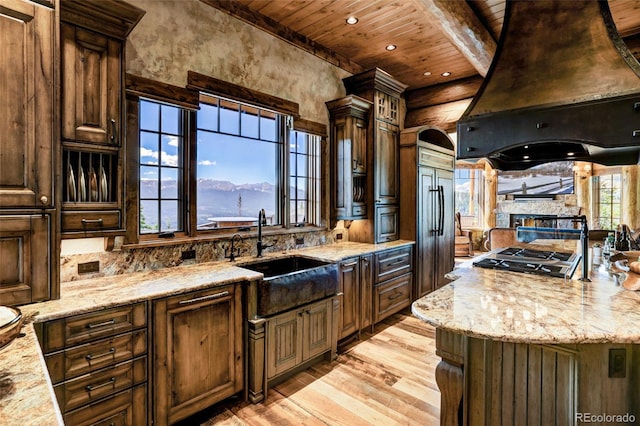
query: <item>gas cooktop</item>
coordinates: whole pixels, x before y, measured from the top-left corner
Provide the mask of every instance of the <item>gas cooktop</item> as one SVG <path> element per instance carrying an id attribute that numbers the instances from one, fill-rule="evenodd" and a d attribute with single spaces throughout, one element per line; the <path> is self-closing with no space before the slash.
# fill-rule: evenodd
<path id="1" fill-rule="evenodd" d="M 488 255 L 477 261 L 473 262 L 473 265 L 478 267 L 544 275 L 566 278 L 571 278 L 580 260 L 581 256 L 574 253 L 537 250 L 518 247 L 509 247 Z"/>

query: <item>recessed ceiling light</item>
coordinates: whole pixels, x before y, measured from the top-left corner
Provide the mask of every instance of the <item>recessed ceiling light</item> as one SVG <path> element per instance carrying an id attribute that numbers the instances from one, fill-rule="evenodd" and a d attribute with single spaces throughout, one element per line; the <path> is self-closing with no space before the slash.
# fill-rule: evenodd
<path id="1" fill-rule="evenodd" d="M 384 48 L 388 51 L 392 51 L 396 49 L 397 47 L 396 45 L 392 44 L 388 45 Z"/>
<path id="2" fill-rule="evenodd" d="M 446 77 L 450 76 L 453 73 L 446 71 L 448 72 L 443 72 L 441 75 L 441 76 Z"/>
<path id="3" fill-rule="evenodd" d="M 426 71 L 422 74 L 425 76 L 430 76 L 432 73 L 430 71 Z"/>
<path id="4" fill-rule="evenodd" d="M 359 22 L 358 18 L 355 17 L 355 16 L 351 16 L 346 19 L 346 23 L 350 25 L 354 25 Z"/>

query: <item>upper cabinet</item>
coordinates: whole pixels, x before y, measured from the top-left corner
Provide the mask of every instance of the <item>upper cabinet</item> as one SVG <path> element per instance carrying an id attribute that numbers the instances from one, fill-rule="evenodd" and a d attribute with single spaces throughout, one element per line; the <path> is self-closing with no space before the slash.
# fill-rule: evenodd
<path id="1" fill-rule="evenodd" d="M 62 0 L 61 5 L 61 75 L 62 207 L 61 220 L 63 236 L 67 238 L 124 234 L 123 196 L 124 134 L 124 50 L 127 35 L 144 15 L 144 11 L 122 1 L 110 0 Z"/>
<path id="2" fill-rule="evenodd" d="M 366 186 L 368 190 L 366 199 L 371 201 L 367 206 L 368 211 L 366 216 L 369 220 L 364 223 L 353 224 L 350 228 L 350 239 L 361 242 L 380 243 L 398 239 L 399 189 L 399 138 L 402 122 L 401 96 L 407 86 L 394 79 L 391 75 L 377 68 L 343 79 L 347 94 L 363 98 L 374 104 L 368 116 L 367 139 L 367 150 L 368 170 L 373 171 L 368 174 Z"/>
<path id="3" fill-rule="evenodd" d="M 3 0 L 0 6 L 0 32 L 2 39 L 0 51 L 0 132 L 2 139 L 0 146 L 0 209 L 12 208 L 50 208 L 54 206 L 53 187 L 54 137 L 54 57 L 56 35 L 54 10 L 23 0 Z"/>
<path id="4" fill-rule="evenodd" d="M 333 220 L 344 220 L 361 219 L 367 217 L 367 175 L 368 159 L 367 150 L 368 116 L 372 103 L 356 96 L 349 96 L 326 103 L 330 114 L 330 132 L 332 159 L 331 191 L 332 213 Z"/>

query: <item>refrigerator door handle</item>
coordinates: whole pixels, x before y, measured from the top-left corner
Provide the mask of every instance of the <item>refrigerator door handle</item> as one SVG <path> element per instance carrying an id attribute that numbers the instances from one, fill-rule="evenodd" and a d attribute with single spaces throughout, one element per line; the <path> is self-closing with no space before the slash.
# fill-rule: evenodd
<path id="1" fill-rule="evenodd" d="M 438 210 L 437 216 L 434 208 L 431 212 L 432 214 L 432 219 L 431 224 L 435 224 L 435 228 L 430 229 L 430 232 L 436 235 L 440 235 L 440 207 L 439 203 L 440 199 L 439 192 L 440 194 L 440 186 L 434 188 L 430 186 L 429 191 L 435 199 L 433 199 L 433 204 L 437 204 L 437 212 Z"/>
<path id="2" fill-rule="evenodd" d="M 441 185 L 439 185 L 438 188 L 439 203 L 438 208 L 439 215 L 438 236 L 443 236 L 444 234 L 444 187 Z"/>

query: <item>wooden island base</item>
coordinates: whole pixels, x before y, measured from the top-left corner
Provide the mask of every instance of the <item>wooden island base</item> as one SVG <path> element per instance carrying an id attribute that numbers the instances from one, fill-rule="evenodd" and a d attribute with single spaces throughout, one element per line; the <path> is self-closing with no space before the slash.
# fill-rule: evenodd
<path id="1" fill-rule="evenodd" d="M 437 354 L 442 358 L 436 369 L 436 380 L 441 392 L 441 425 L 518 425 L 535 424 L 540 425 L 609 424 L 636 424 L 640 419 L 640 344 L 580 344 L 558 345 L 515 343 L 475 338 L 437 328 L 436 339 Z"/>

